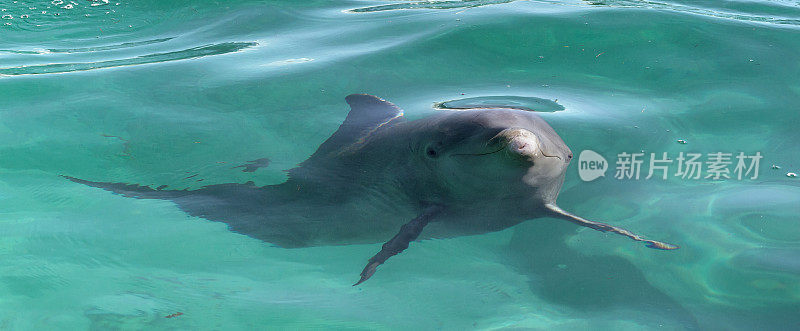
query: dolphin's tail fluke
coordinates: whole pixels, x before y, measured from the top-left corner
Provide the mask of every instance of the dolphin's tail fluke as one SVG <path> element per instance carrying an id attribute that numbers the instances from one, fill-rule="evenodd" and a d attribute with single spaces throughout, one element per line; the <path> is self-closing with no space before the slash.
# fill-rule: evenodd
<path id="1" fill-rule="evenodd" d="M 97 182 L 85 180 L 65 175 L 61 175 L 61 176 L 74 182 L 98 188 L 118 194 L 126 197 L 142 199 L 158 199 L 169 200 L 181 197 L 190 193 L 186 190 L 164 190 L 164 186 L 154 189 L 148 186 L 143 186 L 135 184 L 104 182 Z"/>

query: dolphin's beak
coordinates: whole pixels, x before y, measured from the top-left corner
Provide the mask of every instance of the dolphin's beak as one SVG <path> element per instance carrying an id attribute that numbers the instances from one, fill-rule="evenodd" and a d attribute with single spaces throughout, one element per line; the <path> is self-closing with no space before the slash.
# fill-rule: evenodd
<path id="1" fill-rule="evenodd" d="M 548 154 L 543 147 L 542 149 L 540 144 L 540 146 L 541 154 L 546 157 L 557 158 L 560 160 L 563 160 L 561 156 L 555 154 L 551 155 L 548 155 Z"/>

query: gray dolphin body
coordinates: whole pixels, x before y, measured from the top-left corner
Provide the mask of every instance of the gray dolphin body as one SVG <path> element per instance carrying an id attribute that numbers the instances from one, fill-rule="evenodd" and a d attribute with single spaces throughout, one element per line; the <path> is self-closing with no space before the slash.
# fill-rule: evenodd
<path id="1" fill-rule="evenodd" d="M 170 200 L 190 215 L 227 223 L 230 230 L 287 248 L 327 245 L 386 242 L 379 253 L 371 258 L 362 272 L 358 284 L 368 279 L 383 262 L 407 248 L 410 242 L 418 238 L 449 237 L 499 231 L 533 218 L 550 217 L 563 219 L 597 230 L 617 233 L 659 249 L 674 249 L 678 246 L 645 239 L 626 230 L 606 224 L 587 220 L 560 209 L 555 203 L 573 154 L 555 131 L 534 112 L 506 109 L 489 109 L 448 111 L 423 119 L 407 121 L 398 107 L 374 96 L 355 94 L 346 98 L 351 110 L 343 124 L 311 157 L 290 171 L 290 179 L 283 184 L 259 187 L 251 183 L 210 185 L 196 190 L 162 190 L 133 184 L 97 182 L 67 177 L 71 180 L 133 198 Z"/>

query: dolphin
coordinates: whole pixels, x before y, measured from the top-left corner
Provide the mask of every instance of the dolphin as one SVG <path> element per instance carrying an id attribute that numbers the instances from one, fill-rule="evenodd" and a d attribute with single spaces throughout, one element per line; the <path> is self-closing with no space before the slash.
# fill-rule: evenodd
<path id="1" fill-rule="evenodd" d="M 381 264 L 407 248 L 411 242 L 420 238 L 441 238 L 479 234 L 502 230 L 530 219 L 547 217 L 561 219 L 604 232 L 611 232 L 646 243 L 648 247 L 669 250 L 679 248 L 675 245 L 647 239 L 621 228 L 579 217 L 558 207 L 556 201 L 573 154 L 556 132 L 534 112 L 502 108 L 443 111 L 429 117 L 411 121 L 405 118 L 401 109 L 389 102 L 371 95 L 353 94 L 345 98 L 351 109 L 343 123 L 308 159 L 289 171 L 289 179 L 282 184 L 259 187 L 250 182 L 212 185 L 193 190 L 168 190 L 161 186 L 155 189 L 135 184 L 90 181 L 67 176 L 70 180 L 132 198 L 170 200 L 189 215 L 226 223 L 230 230 L 286 248 L 385 242 L 379 252 L 369 259 L 355 286 L 369 279 Z"/>

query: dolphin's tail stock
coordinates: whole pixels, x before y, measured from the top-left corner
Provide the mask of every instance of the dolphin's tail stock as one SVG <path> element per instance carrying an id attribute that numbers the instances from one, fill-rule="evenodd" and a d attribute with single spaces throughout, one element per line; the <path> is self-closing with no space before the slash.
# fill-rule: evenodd
<path id="1" fill-rule="evenodd" d="M 165 185 L 154 189 L 148 186 L 143 186 L 135 184 L 104 182 L 97 182 L 85 180 L 65 175 L 60 175 L 63 177 L 71 181 L 89 186 L 103 189 L 126 197 L 142 199 L 157 199 L 170 200 L 188 195 L 192 191 L 184 190 L 164 190 Z"/>
<path id="2" fill-rule="evenodd" d="M 154 188 L 137 184 L 89 181 L 69 176 L 61 176 L 74 182 L 102 189 L 125 197 L 141 199 L 152 199 L 169 200 L 175 203 L 186 212 L 194 216 L 198 216 L 214 220 L 219 220 L 214 216 L 223 216 L 218 214 L 230 215 L 234 211 L 240 211 L 253 212 L 263 206 L 270 199 L 266 196 L 268 192 L 263 188 L 255 186 L 253 182 L 248 182 L 244 184 L 232 183 L 211 185 L 191 190 L 168 190 L 165 185 Z"/>
<path id="3" fill-rule="evenodd" d="M 283 221 L 285 215 L 277 214 L 274 206 L 284 203 L 275 193 L 275 187 L 259 187 L 250 182 L 243 184 L 232 183 L 212 185 L 193 190 L 168 190 L 162 186 L 155 188 L 134 184 L 90 181 L 67 176 L 62 176 L 71 181 L 112 192 L 127 197 L 141 199 L 157 199 L 170 201 L 189 215 L 203 218 L 208 220 L 226 223 L 230 230 L 283 247 L 305 247 L 309 245 L 302 235 L 309 227 L 300 227 Z"/>

